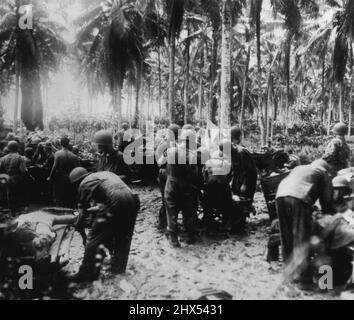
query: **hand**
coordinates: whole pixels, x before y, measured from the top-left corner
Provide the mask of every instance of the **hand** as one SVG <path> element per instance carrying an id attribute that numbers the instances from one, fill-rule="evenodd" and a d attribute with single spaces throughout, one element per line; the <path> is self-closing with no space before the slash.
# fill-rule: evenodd
<path id="1" fill-rule="evenodd" d="M 50 177 L 49 176 L 46 180 L 48 181 L 46 182 L 49 182 L 53 179 Z"/>

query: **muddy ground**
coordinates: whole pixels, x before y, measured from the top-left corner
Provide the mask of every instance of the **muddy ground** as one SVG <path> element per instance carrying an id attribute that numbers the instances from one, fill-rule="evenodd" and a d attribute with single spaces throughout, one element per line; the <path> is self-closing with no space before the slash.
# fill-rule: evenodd
<path id="1" fill-rule="evenodd" d="M 337 299 L 337 292 L 322 293 L 307 292 L 299 290 L 296 286 L 282 284 L 281 263 L 270 264 L 266 262 L 268 215 L 264 214 L 265 204 L 262 194 L 257 194 L 255 205 L 258 214 L 249 220 L 248 225 L 247 235 L 231 237 L 223 236 L 213 239 L 202 238 L 196 245 L 189 246 L 183 243 L 181 249 L 174 249 L 169 246 L 163 234 L 156 229 L 157 217 L 160 204 L 160 196 L 157 189 L 149 187 L 145 188 L 139 187 L 134 190 L 140 194 L 142 206 L 137 222 L 135 231 L 127 274 L 123 276 L 112 275 L 108 272 L 104 272 L 101 280 L 89 285 L 81 285 L 75 291 L 76 298 L 85 299 L 122 299 L 126 300 L 135 299 L 143 300 L 168 299 L 197 299 L 200 295 L 198 290 L 208 288 L 224 290 L 232 295 L 234 299 L 240 300 L 257 299 L 323 299 L 327 300 Z M 72 259 L 68 268 L 70 272 L 74 272 L 78 269 L 83 253 L 81 239 L 77 236 L 74 240 L 72 248 Z"/>

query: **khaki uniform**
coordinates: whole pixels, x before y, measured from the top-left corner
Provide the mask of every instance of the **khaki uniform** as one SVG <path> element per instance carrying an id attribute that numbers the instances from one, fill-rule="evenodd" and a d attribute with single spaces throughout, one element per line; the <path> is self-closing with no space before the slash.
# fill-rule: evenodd
<path id="1" fill-rule="evenodd" d="M 167 213 L 168 231 L 171 234 L 178 234 L 178 228 L 177 221 L 179 212 L 182 211 L 184 224 L 185 229 L 189 235 L 194 235 L 194 224 L 197 219 L 198 197 L 199 192 L 198 185 L 198 180 L 197 153 L 186 149 L 187 148 L 179 146 L 168 150 L 167 180 L 165 190 L 165 201 Z"/>
<path id="2" fill-rule="evenodd" d="M 332 213 L 331 203 L 333 190 L 331 180 L 328 173 L 329 167 L 327 163 L 323 160 L 317 160 L 310 165 L 297 167 L 291 172 L 289 176 L 282 181 L 279 187 L 276 197 L 276 204 L 280 227 L 281 239 L 283 251 L 283 259 L 288 262 L 293 255 L 295 262 L 302 262 L 299 267 L 305 277 L 308 270 L 309 262 L 309 249 L 311 233 L 312 217 L 312 207 L 319 199 L 324 213 Z"/>
<path id="3" fill-rule="evenodd" d="M 92 228 L 89 235 L 85 251 L 83 262 L 79 273 L 85 276 L 90 275 L 99 276 L 100 268 L 95 267 L 96 258 L 100 245 L 104 245 L 113 251 L 113 263 L 116 268 L 118 273 L 122 273 L 126 270 L 132 237 L 134 232 L 135 223 L 140 204 L 139 199 L 123 181 L 117 176 L 110 172 L 99 172 L 88 176 L 81 183 L 79 189 L 79 205 L 84 211 L 88 209 L 92 201 L 101 205 L 100 210 L 94 213 L 92 217 Z"/>

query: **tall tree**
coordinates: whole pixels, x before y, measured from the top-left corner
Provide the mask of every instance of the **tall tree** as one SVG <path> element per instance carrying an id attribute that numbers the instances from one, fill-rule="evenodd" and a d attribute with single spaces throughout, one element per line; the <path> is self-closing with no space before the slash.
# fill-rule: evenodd
<path id="1" fill-rule="evenodd" d="M 241 0 L 234 1 L 230 0 L 224 0 L 221 2 L 222 8 L 221 7 L 222 17 L 222 34 L 221 57 L 221 82 L 220 86 L 221 90 L 220 99 L 220 108 L 219 119 L 221 128 L 227 128 L 231 126 L 231 57 L 231 31 L 234 26 L 232 22 L 235 22 L 242 12 L 242 8 L 245 2 Z"/>
<path id="2" fill-rule="evenodd" d="M 141 67 L 144 61 L 142 32 L 143 24 L 143 18 L 141 12 L 137 9 L 135 1 L 131 0 L 118 0 L 106 1 L 92 8 L 86 12 L 78 19 L 74 22 L 80 27 L 76 42 L 82 62 L 82 67 L 88 83 L 90 87 L 94 90 L 103 92 L 107 85 L 110 90 L 112 97 L 113 108 L 119 119 L 122 117 L 122 93 L 124 81 L 128 71 L 131 70 L 140 76 L 141 72 Z"/>
<path id="3" fill-rule="evenodd" d="M 166 10 L 167 14 L 168 26 L 169 57 L 169 97 L 168 101 L 169 109 L 169 119 L 172 124 L 173 118 L 175 103 L 175 70 L 176 48 L 176 41 L 179 36 L 183 22 L 185 7 L 185 0 L 166 0 L 165 5 Z"/>
<path id="4" fill-rule="evenodd" d="M 344 0 L 343 2 L 344 4 L 343 9 L 336 17 L 335 24 L 337 28 L 337 36 L 335 42 L 335 46 L 333 56 L 333 66 L 335 79 L 339 85 L 340 89 L 340 96 L 339 111 L 340 121 L 344 123 L 344 102 L 345 100 L 343 96 L 345 76 L 347 69 L 349 63 L 349 69 L 352 70 L 353 66 L 353 59 L 351 59 L 351 53 L 353 40 L 354 30 L 354 1 L 350 0 Z M 349 71 L 352 78 L 353 72 Z M 352 85 L 353 81 L 351 78 L 350 82 Z"/>
<path id="5" fill-rule="evenodd" d="M 15 77 L 15 82 L 16 86 L 14 123 L 16 128 L 20 86 L 22 95 L 21 117 L 24 124 L 28 130 L 43 129 L 43 108 L 41 86 L 41 77 L 58 67 L 59 60 L 59 56 L 65 52 L 66 46 L 63 39 L 60 35 L 63 27 L 50 19 L 45 7 L 41 1 L 35 0 L 21 0 L 11 1 L 7 0 L 1 4 L 1 12 L 4 17 L 0 25 L 0 43 L 5 43 L 0 48 L 0 57 L 3 62 L 1 66 L 2 70 L 6 70 Z M 19 22 L 22 18 L 28 23 L 21 27 Z M 21 11 L 21 8 L 27 8 L 25 12 Z M 27 13 L 29 20 L 25 19 Z M 33 7 L 23 7 L 30 5 Z"/>

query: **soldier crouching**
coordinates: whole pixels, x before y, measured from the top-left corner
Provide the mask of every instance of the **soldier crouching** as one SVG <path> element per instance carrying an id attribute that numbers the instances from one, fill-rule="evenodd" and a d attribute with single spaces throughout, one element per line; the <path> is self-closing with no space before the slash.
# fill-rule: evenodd
<path id="1" fill-rule="evenodd" d="M 71 172 L 70 177 L 71 182 L 78 188 L 79 199 L 80 217 L 78 224 L 78 229 L 89 213 L 92 219 L 92 228 L 89 235 L 85 250 L 84 258 L 78 274 L 72 280 L 76 282 L 93 281 L 99 277 L 101 267 L 97 264 L 96 257 L 101 246 L 113 249 L 112 266 L 112 271 L 119 274 L 125 272 L 127 266 L 129 253 L 137 215 L 140 207 L 140 203 L 139 199 L 123 181 L 116 175 L 110 172 L 102 172 L 90 174 L 83 168 L 76 168 Z M 90 207 L 93 202 L 97 207 Z"/>

